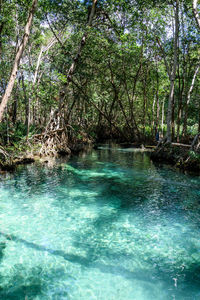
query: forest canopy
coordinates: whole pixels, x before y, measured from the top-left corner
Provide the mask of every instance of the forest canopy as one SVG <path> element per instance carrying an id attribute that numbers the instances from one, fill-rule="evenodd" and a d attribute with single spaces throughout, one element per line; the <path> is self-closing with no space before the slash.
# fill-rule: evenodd
<path id="1" fill-rule="evenodd" d="M 187 141 L 200 131 L 200 80 L 199 76 L 200 60 L 200 30 L 199 7 L 196 0 L 188 1 L 109 0 L 71 1 L 66 0 L 12 1 L 0 0 L 0 7 L 0 95 L 0 121 L 1 143 L 6 144 L 49 131 L 69 128 L 78 135 L 83 132 L 92 138 L 99 140 L 109 138 L 131 141 L 153 140 L 158 130 L 161 137 L 166 137 L 168 141 Z"/>

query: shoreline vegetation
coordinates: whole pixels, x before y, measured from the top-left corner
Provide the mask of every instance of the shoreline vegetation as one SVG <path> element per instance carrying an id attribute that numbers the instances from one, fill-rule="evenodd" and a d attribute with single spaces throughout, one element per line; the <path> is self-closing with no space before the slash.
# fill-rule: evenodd
<path id="1" fill-rule="evenodd" d="M 156 148 L 151 154 L 151 159 L 155 162 L 157 162 L 169 164 L 184 171 L 192 172 L 193 173 L 200 174 L 200 155 L 197 151 L 192 150 L 190 145 L 179 145 L 175 143 L 174 146 L 172 142 L 172 144 L 168 144 L 161 147 Z"/>
<path id="2" fill-rule="evenodd" d="M 0 172 L 3 171 L 13 172 L 19 164 L 20 165 L 24 165 L 33 163 L 37 161 L 45 162 L 46 163 L 50 160 L 55 158 L 64 156 L 68 156 L 72 154 L 76 154 L 83 150 L 87 147 L 92 145 L 92 141 L 88 140 L 87 142 L 85 141 L 80 141 L 75 144 L 70 144 L 70 149 L 67 145 L 64 150 L 63 148 L 56 151 L 55 150 L 51 153 L 45 154 L 40 152 L 42 151 L 44 146 L 38 145 L 34 146 L 30 144 L 29 145 L 28 147 L 24 145 L 22 146 L 23 150 L 16 149 L 15 147 L 10 147 L 8 152 L 6 148 L 4 148 L 0 146 Z"/>
<path id="3" fill-rule="evenodd" d="M 169 1 L 124 1 L 76 0 L 40 1 L 36 0 L 12 1 L 1 0 L 0 5 L 1 16 L 0 23 L 0 163 L 2 169 L 14 169 L 17 164 L 29 163 L 40 157 L 54 157 L 80 151 L 84 145 L 92 144 L 110 139 L 118 143 L 127 143 L 144 148 L 148 146 L 156 146 L 151 156 L 154 161 L 168 162 L 184 170 L 199 171 L 200 152 L 199 148 L 200 118 L 200 56 L 199 47 L 200 15 L 197 0 L 193 0 L 192 3 L 179 0 Z"/>
<path id="4" fill-rule="evenodd" d="M 125 148 L 136 148 L 142 151 L 150 150 L 150 156 L 153 162 L 160 163 L 169 164 L 184 171 L 192 172 L 200 175 L 200 163 L 199 134 L 196 135 L 191 144 L 175 143 L 167 143 L 163 138 L 156 144 L 153 140 L 148 143 L 140 142 L 130 143 L 113 141 L 115 143 Z M 30 164 L 34 162 L 39 161 L 46 163 L 53 158 L 57 158 L 57 157 L 73 155 L 85 150 L 89 146 L 97 149 L 101 142 L 97 142 L 91 139 L 85 134 L 85 139 L 74 140 L 63 146 L 57 149 L 54 148 L 52 152 L 44 151 L 44 145 L 39 144 L 35 145 L 26 142 L 26 145 L 21 143 L 21 148 L 10 147 L 9 150 L 0 146 L 0 171 L 14 171 L 18 165 L 26 164 Z M 103 142 L 108 143 L 107 140 Z M 113 142 L 110 139 L 109 142 Z"/>

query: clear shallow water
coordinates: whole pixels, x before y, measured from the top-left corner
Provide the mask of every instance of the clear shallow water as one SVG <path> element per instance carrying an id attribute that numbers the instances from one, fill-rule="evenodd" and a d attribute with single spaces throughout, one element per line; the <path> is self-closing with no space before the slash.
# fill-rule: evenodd
<path id="1" fill-rule="evenodd" d="M 20 168 L 11 178 L 0 182 L 0 299 L 13 299 L 60 300 L 64 299 L 83 300 L 97 299 L 102 300 L 200 299 L 200 178 L 179 173 L 168 167 L 158 167 L 153 164 L 146 153 L 128 149 L 114 148 L 110 149 L 106 146 L 50 168 L 43 165 L 34 165 Z"/>

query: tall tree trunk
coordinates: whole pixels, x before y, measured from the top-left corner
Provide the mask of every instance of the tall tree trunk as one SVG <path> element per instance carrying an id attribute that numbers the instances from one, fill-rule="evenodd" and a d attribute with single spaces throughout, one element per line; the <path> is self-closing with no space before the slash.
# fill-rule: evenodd
<path id="1" fill-rule="evenodd" d="M 162 107 L 162 115 L 161 126 L 162 132 L 162 136 L 163 138 L 164 126 L 164 111 L 165 101 L 163 98 Z"/>
<path id="2" fill-rule="evenodd" d="M 31 26 L 32 24 L 33 18 L 37 5 L 38 0 L 33 0 L 31 10 L 30 10 L 26 25 L 25 26 L 24 31 L 24 35 L 22 40 L 17 51 L 13 65 L 13 66 L 8 84 L 7 86 L 0 105 L 0 122 L 2 121 L 3 115 L 5 109 L 12 92 L 17 73 L 20 61 L 21 58 L 29 38 Z"/>
<path id="3" fill-rule="evenodd" d="M 198 119 L 198 133 L 200 133 L 200 98 L 199 100 L 199 108 L 198 112 L 199 110 Z"/>
<path id="4" fill-rule="evenodd" d="M 183 78 L 182 86 L 181 88 L 180 80 L 180 76 L 179 78 L 179 94 L 178 107 L 177 122 L 177 142 L 181 141 L 180 140 L 180 126 L 182 114 L 183 98 L 184 83 L 184 79 Z"/>
<path id="5" fill-rule="evenodd" d="M 8 145 L 9 141 L 9 120 L 8 107 L 6 107 L 6 142 Z"/>
<path id="6" fill-rule="evenodd" d="M 172 104 L 172 118 L 171 122 L 172 132 L 172 141 L 174 141 L 175 135 L 175 100 L 173 95 Z"/>
<path id="7" fill-rule="evenodd" d="M 192 91 L 193 91 L 195 80 L 199 71 L 200 67 L 200 63 L 196 68 L 192 79 L 192 82 L 187 95 L 187 98 L 185 106 L 184 124 L 183 127 L 183 136 L 184 138 L 187 134 L 187 127 L 188 111 L 188 106 L 190 102 L 191 96 Z"/>
<path id="8" fill-rule="evenodd" d="M 30 121 L 30 97 L 27 97 L 27 94 L 25 85 L 24 80 L 24 76 L 22 72 L 21 74 L 22 84 L 23 94 L 24 92 L 25 108 L 25 121 L 26 131 L 29 132 L 29 128 L 30 124 L 29 119 Z"/>
<path id="9" fill-rule="evenodd" d="M 179 144 L 180 140 L 180 126 L 183 113 L 183 102 L 185 87 L 186 78 L 187 70 L 186 51 L 186 46 L 185 42 L 186 38 L 185 32 L 184 13 L 183 14 L 184 10 L 183 4 L 182 2 L 181 15 L 181 30 L 182 42 L 182 46 L 183 52 L 182 50 L 183 60 L 182 75 L 181 77 L 180 70 L 180 64 L 179 55 L 178 58 L 178 95 L 179 95 L 178 100 L 178 104 L 177 123 L 177 141 Z M 189 52 L 189 48 L 188 46 L 188 50 Z"/>
<path id="10" fill-rule="evenodd" d="M 13 109 L 12 120 L 13 124 L 15 124 L 17 119 L 17 112 L 18 104 L 19 96 L 20 80 L 22 78 L 19 78 L 17 84 L 15 96 L 13 105 Z"/>
<path id="11" fill-rule="evenodd" d="M 158 130 L 160 123 L 159 125 L 160 118 L 159 120 L 160 116 L 160 108 L 159 93 L 159 80 L 158 65 L 157 67 L 156 82 L 156 127 Z"/>
<path id="12" fill-rule="evenodd" d="M 42 55 L 47 52 L 49 51 L 49 49 L 58 41 L 54 38 L 50 40 L 46 47 L 42 45 L 39 53 L 37 61 L 35 70 L 32 84 L 31 91 L 29 95 L 29 101 L 28 99 L 29 107 L 29 112 L 28 116 L 27 125 L 26 139 L 28 139 L 29 132 L 31 120 L 32 119 L 31 116 L 30 109 L 32 100 L 34 93 L 36 93 L 41 77 L 38 78 L 38 75 L 40 66 L 42 59 Z M 39 108 L 39 104 L 36 98 L 35 104 L 33 108 L 34 114 L 34 124 L 36 121 L 37 117 Z M 31 63 L 30 66 L 31 68 Z M 39 124 L 39 121 L 38 122 Z"/>
<path id="13" fill-rule="evenodd" d="M 172 139 L 172 131 L 171 133 L 172 125 L 172 108 L 174 93 L 175 84 L 175 80 L 177 65 L 178 47 L 178 43 L 179 25 L 179 0 L 176 0 L 175 19 L 175 27 L 174 46 L 174 51 L 173 64 L 172 71 L 170 74 L 170 90 L 168 102 L 167 122 L 167 142 L 171 143 Z"/>
<path id="14" fill-rule="evenodd" d="M 2 57 L 2 34 L 4 26 L 4 23 L 1 19 L 0 24 L 0 60 Z M 3 0 L 0 0 L 0 15 L 2 15 L 3 5 Z"/>
<path id="15" fill-rule="evenodd" d="M 145 140 L 145 136 L 146 122 L 146 110 L 147 102 L 146 87 L 146 80 L 144 80 L 143 91 L 143 113 L 142 128 L 143 137 Z"/>
<path id="16" fill-rule="evenodd" d="M 155 123 L 155 115 L 154 117 L 155 111 L 156 97 L 156 95 L 154 95 L 152 107 L 152 134 L 154 137 L 154 130 L 155 128 L 154 129 Z"/>
<path id="17" fill-rule="evenodd" d="M 193 0 L 193 11 L 195 19 L 199 29 L 200 31 L 200 18 L 197 8 L 197 0 Z"/>

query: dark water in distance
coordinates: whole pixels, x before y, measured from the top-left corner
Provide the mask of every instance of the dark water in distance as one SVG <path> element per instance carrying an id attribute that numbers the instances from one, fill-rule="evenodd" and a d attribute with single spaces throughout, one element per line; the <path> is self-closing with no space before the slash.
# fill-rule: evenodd
<path id="1" fill-rule="evenodd" d="M 151 162 L 147 153 L 131 149 L 104 146 L 51 167 L 38 164 L 22 167 L 9 179 L 0 181 L 0 299 L 53 300 L 71 299 L 76 300 L 115 300 L 200 299 L 200 178 L 178 172 L 167 166 L 158 167 Z"/>

